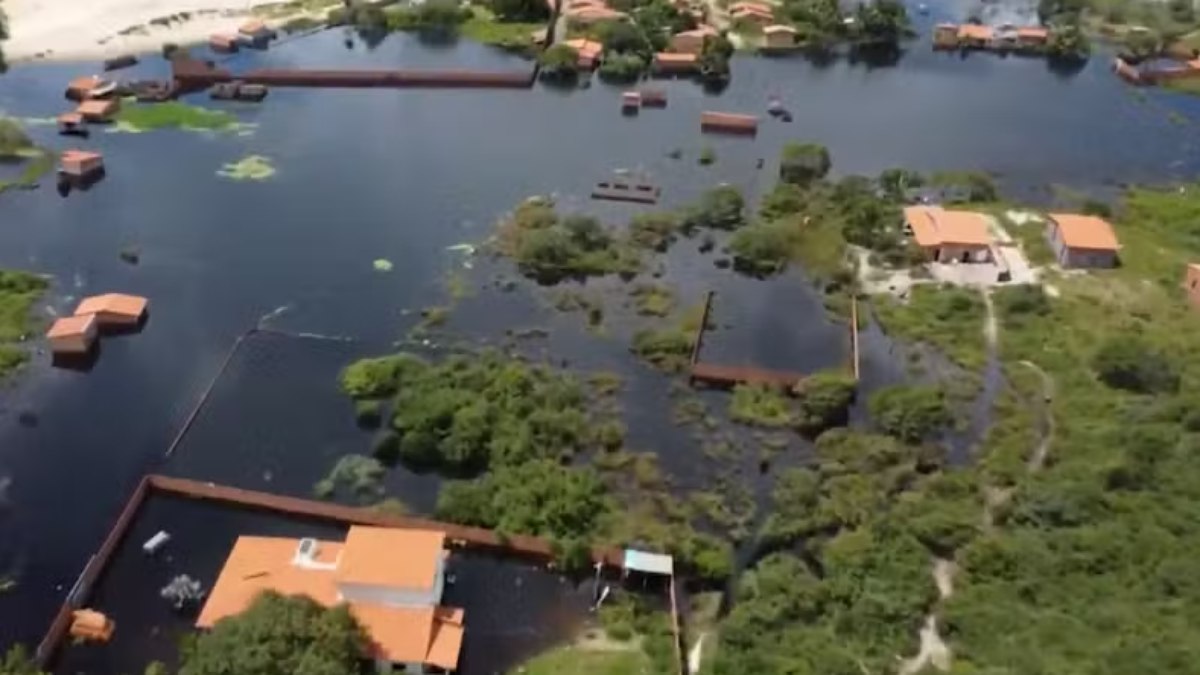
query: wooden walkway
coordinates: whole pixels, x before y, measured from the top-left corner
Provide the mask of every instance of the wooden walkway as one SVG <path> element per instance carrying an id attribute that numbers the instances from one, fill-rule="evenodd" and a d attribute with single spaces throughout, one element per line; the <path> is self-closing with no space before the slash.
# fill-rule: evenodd
<path id="1" fill-rule="evenodd" d="M 756 384 L 790 389 L 799 384 L 807 377 L 804 373 L 764 369 L 751 366 L 733 366 L 705 363 L 696 363 L 690 369 L 689 378 L 691 383 L 717 387 L 730 387 L 740 384 Z"/>
<path id="2" fill-rule="evenodd" d="M 216 84 L 235 81 L 272 86 L 352 88 L 529 88 L 533 86 L 537 69 L 525 71 L 423 70 L 332 70 L 310 69 L 258 69 L 237 73 L 192 59 L 180 59 L 172 62 L 172 77 L 177 89 L 181 92 L 202 90 Z"/>

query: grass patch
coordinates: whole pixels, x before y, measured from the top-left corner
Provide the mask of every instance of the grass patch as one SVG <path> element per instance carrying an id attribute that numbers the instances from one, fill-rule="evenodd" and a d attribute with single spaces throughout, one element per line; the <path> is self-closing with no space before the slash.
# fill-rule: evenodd
<path id="1" fill-rule="evenodd" d="M 236 117 L 228 112 L 200 107 L 173 101 L 153 104 L 131 105 L 124 105 L 116 115 L 115 121 L 129 130 L 137 132 L 164 129 L 207 130 L 224 130 L 234 127 L 237 123 Z"/>
<path id="2" fill-rule="evenodd" d="M 273 176 L 277 172 L 268 157 L 258 155 L 250 155 L 235 162 L 225 164 L 221 169 L 217 171 L 217 175 L 229 179 L 241 181 L 263 181 Z"/>
<path id="3" fill-rule="evenodd" d="M 640 650 L 589 649 L 585 647 L 571 646 L 563 646 L 544 653 L 510 670 L 508 675 L 649 675 L 653 673 L 648 657 Z"/>
<path id="4" fill-rule="evenodd" d="M 790 425 L 796 420 L 792 404 L 784 393 L 777 388 L 762 385 L 741 384 L 735 386 L 730 402 L 730 416 L 734 421 L 764 427 L 785 427 Z"/>
<path id="5" fill-rule="evenodd" d="M 24 272 L 0 270 L 0 381 L 13 372 L 28 358 L 26 352 L 16 344 L 26 339 L 36 329 L 36 323 L 31 315 L 32 308 L 49 284 L 40 277 Z"/>
<path id="6" fill-rule="evenodd" d="M 459 34 L 468 39 L 485 44 L 512 50 L 533 50 L 531 35 L 534 31 L 545 28 L 545 22 L 501 22 L 490 9 L 476 5 L 471 6 L 472 16 L 459 27 Z"/>
<path id="7" fill-rule="evenodd" d="M 26 148 L 15 152 L 7 157 L 15 161 L 22 163 L 23 167 L 18 177 L 10 180 L 0 180 L 0 193 L 11 188 L 35 186 L 42 177 L 54 169 L 55 161 L 55 155 L 49 151 L 37 148 Z"/>
<path id="8" fill-rule="evenodd" d="M 983 333 L 985 314 L 984 302 L 977 291 L 946 285 L 918 285 L 911 289 L 909 298 L 905 301 L 886 295 L 872 297 L 872 307 L 881 326 L 892 337 L 909 342 L 929 344 L 946 354 L 955 363 L 970 371 L 980 371 L 986 362 L 986 347 Z"/>
<path id="9" fill-rule="evenodd" d="M 670 289 L 662 284 L 646 283 L 635 286 L 629 293 L 634 298 L 636 310 L 639 315 L 663 317 L 669 315 L 674 308 L 675 300 L 674 295 Z"/>

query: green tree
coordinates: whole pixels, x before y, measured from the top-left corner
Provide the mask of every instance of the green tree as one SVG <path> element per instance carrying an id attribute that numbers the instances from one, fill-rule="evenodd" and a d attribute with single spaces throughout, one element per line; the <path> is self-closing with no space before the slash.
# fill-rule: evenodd
<path id="1" fill-rule="evenodd" d="M 577 77 L 578 52 L 574 48 L 561 43 L 550 46 L 540 54 L 538 60 L 541 67 L 539 76 L 546 79 L 563 81 Z"/>
<path id="2" fill-rule="evenodd" d="M 876 391 L 869 400 L 870 412 L 879 428 L 897 439 L 910 443 L 917 443 L 940 431 L 952 422 L 942 391 L 936 388 L 924 386 L 894 386 Z"/>
<path id="3" fill-rule="evenodd" d="M 11 156 L 22 150 L 31 148 L 33 144 L 31 140 L 18 123 L 12 119 L 0 117 L 0 156 Z"/>
<path id="4" fill-rule="evenodd" d="M 805 380 L 796 388 L 799 402 L 798 427 L 806 433 L 817 433 L 834 426 L 845 423 L 849 408 L 854 399 L 856 388 L 853 378 L 841 372 L 819 372 Z"/>
<path id="5" fill-rule="evenodd" d="M 797 224 L 786 220 L 759 222 L 737 229 L 729 240 L 729 250 L 733 254 L 735 268 L 744 273 L 757 276 L 768 276 L 783 271 L 792 255 L 799 234 Z"/>
<path id="6" fill-rule="evenodd" d="M 709 38 L 704 43 L 698 61 L 699 74 L 702 80 L 708 85 L 720 85 L 725 83 L 729 80 L 731 71 L 729 62 L 734 51 L 734 46 L 723 33 Z"/>
<path id="7" fill-rule="evenodd" d="M 632 54 L 646 57 L 650 52 L 650 47 L 645 36 L 639 28 L 630 21 L 607 21 L 600 24 L 597 29 L 600 41 L 604 47 L 607 59 L 608 54 Z"/>
<path id="8" fill-rule="evenodd" d="M 631 82 L 639 79 L 646 69 L 647 63 L 643 57 L 635 53 L 629 52 L 614 52 L 606 54 L 598 72 L 603 79 L 613 82 Z"/>
<path id="9" fill-rule="evenodd" d="M 217 623 L 210 632 L 202 634 L 184 646 L 178 675 L 343 675 L 356 672 L 368 646 L 367 637 L 346 606 L 325 608 L 306 596 L 284 596 L 268 590 L 258 596 L 246 611 Z"/>
<path id="10" fill-rule="evenodd" d="M 0 675 L 46 675 L 28 655 L 23 645 L 15 644 L 8 649 L 0 663 Z"/>
<path id="11" fill-rule="evenodd" d="M 874 2 L 858 4 L 855 26 L 863 40 L 876 44 L 896 45 L 910 31 L 910 23 L 904 3 L 894 0 L 875 0 Z"/>
<path id="12" fill-rule="evenodd" d="M 1180 377 L 1176 367 L 1164 353 L 1145 342 L 1142 338 L 1131 335 L 1119 335 L 1104 342 L 1093 357 L 1092 365 L 1101 381 L 1111 387 L 1140 393 L 1173 392 L 1179 389 Z"/>
<path id="13" fill-rule="evenodd" d="M 680 226 L 685 233 L 693 233 L 696 229 L 707 228 L 723 230 L 733 230 L 744 224 L 744 200 L 738 188 L 728 185 L 723 185 L 706 191 L 696 203 L 685 209 Z"/>
<path id="14" fill-rule="evenodd" d="M 1091 49 L 1090 42 L 1081 28 L 1075 24 L 1068 24 L 1064 25 L 1057 25 L 1052 28 L 1047 44 L 1046 52 L 1049 58 L 1060 61 L 1075 62 L 1085 61 L 1090 54 Z"/>
<path id="15" fill-rule="evenodd" d="M 891 199 L 898 202 L 905 200 L 907 190 L 921 187 L 924 183 L 924 177 L 918 172 L 900 168 L 892 168 L 882 172 L 879 177 L 880 186 Z"/>
<path id="16" fill-rule="evenodd" d="M 824 177 L 832 167 L 829 152 L 824 146 L 813 143 L 788 143 L 782 150 L 779 169 L 779 177 L 782 182 L 800 185 L 807 185 Z"/>

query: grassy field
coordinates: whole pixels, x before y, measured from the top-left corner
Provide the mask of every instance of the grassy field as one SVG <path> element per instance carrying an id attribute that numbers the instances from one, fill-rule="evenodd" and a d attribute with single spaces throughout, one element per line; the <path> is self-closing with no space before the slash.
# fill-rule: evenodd
<path id="1" fill-rule="evenodd" d="M 985 308 L 979 292 L 950 286 L 919 285 L 913 287 L 906 302 L 885 294 L 871 298 L 871 305 L 882 328 L 891 336 L 907 342 L 928 344 L 942 351 L 956 364 L 976 373 L 981 370 L 986 360 L 986 351 L 983 331 Z"/>
<path id="2" fill-rule="evenodd" d="M 500 22 L 489 9 L 478 6 L 472 6 L 473 16 L 460 27 L 460 34 L 464 37 L 485 44 L 506 47 L 521 47 L 532 46 L 531 35 L 535 30 L 546 28 L 546 23 Z"/>
<path id="3" fill-rule="evenodd" d="M 11 180 L 0 180 L 0 192 L 17 187 L 31 185 L 36 185 L 39 179 L 54 168 L 55 158 L 52 152 L 36 148 L 30 148 L 19 152 L 16 159 L 23 164 L 20 175 L 16 178 Z"/>

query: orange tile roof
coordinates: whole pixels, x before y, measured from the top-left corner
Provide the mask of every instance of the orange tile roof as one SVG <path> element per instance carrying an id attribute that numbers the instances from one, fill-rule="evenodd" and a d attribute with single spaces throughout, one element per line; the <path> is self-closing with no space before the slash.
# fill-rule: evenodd
<path id="1" fill-rule="evenodd" d="M 1096 250 L 1118 251 L 1121 247 L 1111 224 L 1099 217 L 1075 214 L 1050 213 L 1049 217 L 1055 222 L 1059 230 L 1061 239 L 1067 247 Z"/>
<path id="2" fill-rule="evenodd" d="M 304 568 L 293 563 L 300 540 L 286 538 L 243 536 L 236 541 L 196 622 L 197 627 L 210 628 L 222 619 L 243 612 L 262 591 L 271 590 L 287 595 L 305 595 L 325 606 L 332 607 L 342 602 L 338 584 L 341 568 L 352 554 L 350 537 L 346 543 L 320 541 L 312 564 Z M 393 607 L 375 603 L 353 602 L 347 606 L 369 636 L 372 656 L 395 662 L 425 663 L 449 670 L 456 670 L 463 636 L 463 609 L 439 607 Z M 425 556 L 419 540 L 405 543 L 417 544 L 416 548 L 396 548 L 387 551 L 387 560 L 394 564 Z M 361 553 L 379 554 L 372 547 L 385 541 L 369 532 L 355 543 Z M 443 540 L 444 534 L 406 530 L 392 530 L 402 535 L 434 535 Z M 378 529 L 352 527 L 350 531 Z M 431 541 L 433 537 L 418 536 Z"/>
<path id="3" fill-rule="evenodd" d="M 429 589 L 433 587 L 445 544 L 445 534 L 437 531 L 355 526 L 350 529 L 336 574 L 337 581 L 343 583 L 365 584 L 414 589 Z"/>
<path id="4" fill-rule="evenodd" d="M 785 33 L 792 34 L 796 34 L 796 29 L 788 25 L 779 24 L 775 24 L 764 27 L 761 31 L 765 34 Z"/>
<path id="5" fill-rule="evenodd" d="M 242 24 L 239 28 L 239 32 L 250 34 L 256 33 L 265 30 L 267 27 L 263 21 L 256 19 L 251 19 Z"/>
<path id="6" fill-rule="evenodd" d="M 572 10 L 567 13 L 568 18 L 587 21 L 616 20 L 624 19 L 628 16 L 626 13 L 610 9 L 606 7 L 588 6 L 576 10 Z"/>
<path id="7" fill-rule="evenodd" d="M 772 13 L 773 9 L 772 6 L 766 3 L 748 1 L 745 0 L 729 5 L 728 9 L 730 13 L 735 13 L 741 11 L 755 11 L 768 13 Z"/>
<path id="8" fill-rule="evenodd" d="M 101 154 L 96 152 L 73 149 L 67 149 L 61 155 L 62 161 L 68 161 L 72 160 L 80 162 L 84 162 L 102 158 Z"/>
<path id="9" fill-rule="evenodd" d="M 769 19 L 773 19 L 775 15 L 769 10 L 756 7 L 742 7 L 731 12 L 731 16 L 736 19 L 740 18 L 753 17 Z"/>
<path id="10" fill-rule="evenodd" d="M 70 81 L 69 86 L 70 89 L 86 92 L 99 87 L 104 81 L 99 77 L 94 75 L 92 76 L 84 76 L 78 77 Z"/>
<path id="11" fill-rule="evenodd" d="M 993 38 L 994 32 L 991 27 L 973 24 L 962 24 L 958 30 L 958 37 L 961 39 L 972 39 L 984 41 L 988 41 Z"/>
<path id="12" fill-rule="evenodd" d="M 46 338 L 52 338 L 85 335 L 93 329 L 96 319 L 95 315 L 90 314 L 67 317 L 57 318 L 46 333 Z"/>
<path id="13" fill-rule="evenodd" d="M 147 308 L 148 300 L 143 297 L 118 293 L 108 293 L 103 295 L 91 296 L 83 299 L 76 309 L 76 314 L 93 313 L 100 313 L 115 314 L 135 318 L 140 318 Z"/>
<path id="14" fill-rule="evenodd" d="M 1049 35 L 1049 31 L 1045 28 L 1041 27 L 1032 26 L 1030 27 L 1021 27 L 1017 29 L 1017 35 L 1024 38 L 1047 39 Z"/>
<path id="15" fill-rule="evenodd" d="M 915 241 L 922 247 L 931 247 L 945 245 L 986 246 L 992 242 L 986 218 L 980 214 L 974 212 L 945 210 L 935 206 L 912 206 L 904 208 L 904 218 L 912 230 Z"/>

